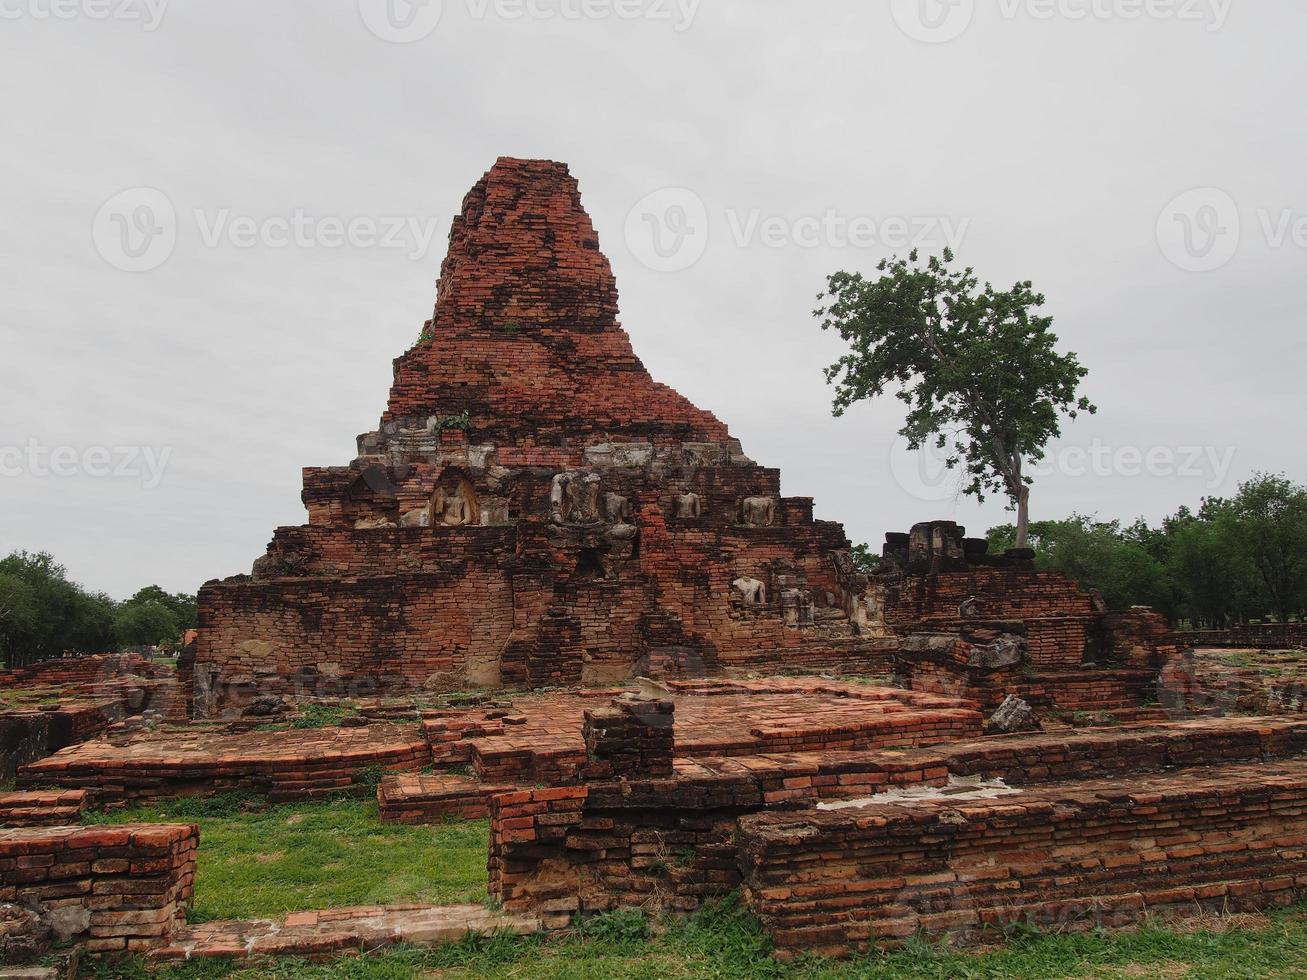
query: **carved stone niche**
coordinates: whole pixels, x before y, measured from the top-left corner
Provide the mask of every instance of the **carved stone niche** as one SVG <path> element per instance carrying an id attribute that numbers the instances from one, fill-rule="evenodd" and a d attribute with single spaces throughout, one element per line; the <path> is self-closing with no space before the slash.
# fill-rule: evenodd
<path id="1" fill-rule="evenodd" d="M 746 526 L 759 527 L 769 527 L 775 524 L 778 511 L 778 504 L 776 499 L 772 497 L 750 497 L 743 500 L 740 506 L 740 523 Z"/>
<path id="2" fill-rule="evenodd" d="M 433 494 L 430 509 L 432 524 L 436 526 L 459 526 L 478 525 L 481 521 L 481 513 L 477 495 L 470 481 L 460 473 L 454 472 L 443 475 Z"/>
<path id="3" fill-rule="evenodd" d="M 687 492 L 677 498 L 675 504 L 675 513 L 677 518 L 684 519 L 698 519 L 703 515 L 704 509 L 703 500 L 699 495 L 692 492 Z"/>
<path id="4" fill-rule="evenodd" d="M 815 606 L 811 592 L 801 589 L 786 589 L 781 594 L 782 611 L 785 624 L 791 626 L 811 626 L 815 620 Z"/>
<path id="5" fill-rule="evenodd" d="M 765 583 L 750 577 L 741 577 L 732 583 L 733 593 L 745 607 L 759 607 L 765 605 L 767 601 L 767 588 Z"/>
<path id="6" fill-rule="evenodd" d="M 346 520 L 359 530 L 365 530 L 396 527 L 398 520 L 396 491 L 384 467 L 371 465 L 366 467 L 350 485 L 345 496 L 343 512 Z"/>
<path id="7" fill-rule="evenodd" d="M 576 472 L 566 472 L 555 475 L 551 490 L 551 518 L 555 523 L 597 524 L 601 518 L 601 504 L 600 500 L 601 480 L 598 475 Z"/>

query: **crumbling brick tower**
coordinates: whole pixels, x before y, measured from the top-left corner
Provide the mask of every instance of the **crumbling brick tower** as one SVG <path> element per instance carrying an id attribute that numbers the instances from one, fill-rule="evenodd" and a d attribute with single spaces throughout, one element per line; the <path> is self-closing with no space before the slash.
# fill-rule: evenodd
<path id="1" fill-rule="evenodd" d="M 617 286 L 568 168 L 558 163 L 503 158 L 468 194 L 452 228 L 434 313 L 417 345 L 395 361 L 394 384 L 379 430 L 359 437 L 358 456 L 349 466 L 304 470 L 308 526 L 279 529 L 251 575 L 207 583 L 201 592 L 196 674 L 200 711 L 237 705 L 254 690 L 456 689 L 474 686 L 604 683 L 641 673 L 710 671 L 727 667 L 883 670 L 886 642 L 865 635 L 867 580 L 852 570 L 841 525 L 813 520 L 811 498 L 782 498 L 778 472 L 750 461 L 722 422 L 649 376 L 618 322 Z"/>

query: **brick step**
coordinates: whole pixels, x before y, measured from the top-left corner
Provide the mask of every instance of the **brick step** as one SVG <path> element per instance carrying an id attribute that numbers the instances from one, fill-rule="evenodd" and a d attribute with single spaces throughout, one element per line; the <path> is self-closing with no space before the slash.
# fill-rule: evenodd
<path id="1" fill-rule="evenodd" d="M 921 931 L 977 938 L 1017 923 L 1073 929 L 1126 926 L 1156 912 L 1188 915 L 1216 909 L 1250 911 L 1291 904 L 1307 893 L 1307 759 L 1199 768 L 1134 778 L 1050 783 L 994 798 L 950 796 L 868 804 L 845 809 L 758 813 L 740 819 L 739 836 L 745 899 L 771 932 L 782 958 L 808 952 L 836 955 L 902 941 Z"/>
<path id="2" fill-rule="evenodd" d="M 455 942 L 473 934 L 530 934 L 540 930 L 539 920 L 533 917 L 503 915 L 480 905 L 442 906 L 405 905 L 350 908 L 291 913 L 280 921 L 215 921 L 177 930 L 168 946 L 151 951 L 147 959 L 156 963 L 216 957 L 241 959 L 282 956 L 316 957 L 374 950 L 398 944 L 428 946 Z"/>
<path id="3" fill-rule="evenodd" d="M 485 819 L 488 815 L 490 797 L 495 794 L 511 792 L 519 787 L 507 784 L 483 783 L 475 777 L 453 774 L 418 775 L 414 773 L 384 777 L 378 788 L 377 796 L 381 821 L 388 823 L 415 824 L 438 823 L 447 819 Z"/>
<path id="4" fill-rule="evenodd" d="M 88 794 L 83 790 L 67 790 L 63 791 L 31 791 L 0 793 L 0 828 L 16 828 L 77 824 L 88 803 Z"/>

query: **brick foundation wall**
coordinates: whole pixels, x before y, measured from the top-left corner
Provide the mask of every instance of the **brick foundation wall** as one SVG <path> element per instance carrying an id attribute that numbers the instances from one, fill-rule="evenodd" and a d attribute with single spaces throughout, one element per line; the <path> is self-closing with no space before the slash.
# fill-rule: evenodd
<path id="1" fill-rule="evenodd" d="M 760 814 L 740 820 L 740 851 L 746 903 L 761 917 L 783 957 L 806 953 L 841 955 L 923 934 L 998 935 L 1015 923 L 1072 930 L 1128 925 L 1157 912 L 1246 911 L 1291 904 L 1307 890 L 1307 766 L 1300 762 L 1276 770 L 1242 767 L 1133 780 L 1129 785 L 1104 783 L 1047 788 L 994 799 L 913 801 L 841 811 Z"/>
<path id="2" fill-rule="evenodd" d="M 142 951 L 166 944 L 175 929 L 184 923 L 187 904 L 192 893 L 198 844 L 198 827 L 186 825 L 125 825 L 117 826 L 0 830 L 0 901 L 37 908 L 46 916 L 54 914 L 82 928 L 72 928 L 73 938 L 89 950 L 101 952 Z"/>
<path id="3" fill-rule="evenodd" d="M 1224 719 L 1199 722 L 1095 730 L 1054 740 L 1042 735 L 1011 736 L 898 752 L 805 753 L 753 756 L 746 759 L 678 760 L 671 779 L 604 782 L 545 790 L 521 790 L 490 798 L 490 891 L 511 912 L 535 911 L 560 926 L 575 912 L 595 912 L 635 905 L 690 910 L 741 885 L 734 840 L 739 819 L 746 814 L 831 801 L 863 799 L 892 787 L 944 786 L 953 778 L 1001 779 L 1014 786 L 1037 786 L 1055 781 L 1130 776 L 1213 764 L 1295 760 L 1307 753 L 1307 722 Z"/>

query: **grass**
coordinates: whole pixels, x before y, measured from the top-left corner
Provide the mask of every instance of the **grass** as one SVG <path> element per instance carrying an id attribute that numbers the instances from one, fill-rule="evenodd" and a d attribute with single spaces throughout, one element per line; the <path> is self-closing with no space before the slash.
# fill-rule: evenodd
<path id="1" fill-rule="evenodd" d="M 437 904 L 481 902 L 486 896 L 486 859 L 488 828 L 486 822 L 463 822 L 424 827 L 381 824 L 375 800 L 343 799 L 263 808 L 256 799 L 242 794 L 226 794 L 205 799 L 183 799 L 151 807 L 87 816 L 87 823 L 194 822 L 202 828 L 192 920 L 276 917 L 286 912 L 344 906 L 415 902 Z"/>
<path id="2" fill-rule="evenodd" d="M 1003 948 L 965 953 L 918 942 L 896 953 L 867 955 L 848 962 L 807 960 L 785 966 L 771 959 L 769 943 L 757 922 L 730 899 L 653 935 L 639 913 L 619 913 L 594 920 L 565 938 L 479 938 L 432 949 L 399 948 L 378 954 L 320 964 L 290 961 L 246 967 L 227 962 L 192 963 L 147 975 L 138 960 L 123 964 L 89 963 L 82 976 L 113 978 L 155 977 L 159 980 L 201 980 L 205 978 L 312 980 L 400 980 L 404 978 L 556 978 L 560 980 L 646 980 L 708 978 L 715 980 L 836 980 L 841 977 L 862 980 L 943 980 L 949 978 L 1048 980 L 1055 978 L 1202 978 L 1302 977 L 1307 974 L 1307 910 L 1298 909 L 1261 920 L 1262 928 L 1177 932 L 1153 924 L 1131 933 L 1064 935 L 1020 934 Z"/>

